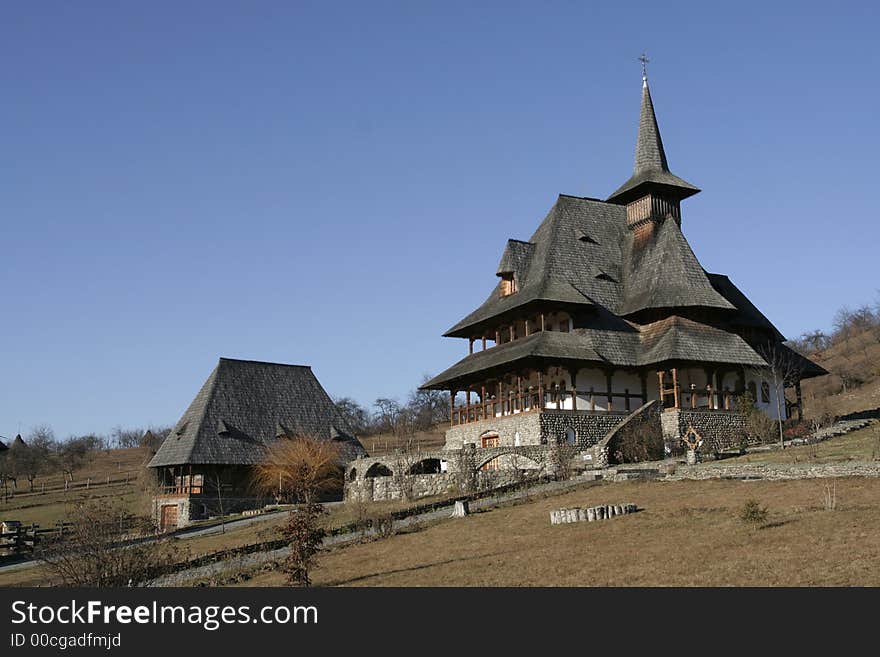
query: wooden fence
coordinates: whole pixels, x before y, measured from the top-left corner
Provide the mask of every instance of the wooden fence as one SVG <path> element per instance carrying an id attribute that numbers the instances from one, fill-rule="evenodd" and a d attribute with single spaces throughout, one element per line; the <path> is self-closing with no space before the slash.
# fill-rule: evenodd
<path id="1" fill-rule="evenodd" d="M 36 545 L 40 542 L 42 537 L 48 534 L 63 537 L 65 532 L 69 532 L 73 524 L 59 521 L 53 527 L 41 527 L 35 524 L 27 525 L 20 525 L 0 531 L 0 561 L 5 557 L 16 557 L 32 553 Z"/>

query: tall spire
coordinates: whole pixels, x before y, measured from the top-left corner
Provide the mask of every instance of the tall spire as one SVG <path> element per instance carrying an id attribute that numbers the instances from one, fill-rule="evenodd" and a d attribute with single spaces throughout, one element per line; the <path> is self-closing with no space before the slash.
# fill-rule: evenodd
<path id="1" fill-rule="evenodd" d="M 625 204 L 654 191 L 660 190 L 677 201 L 697 193 L 699 189 L 670 172 L 657 121 L 646 73 L 647 58 L 644 54 L 638 59 L 642 62 L 643 74 L 642 96 L 633 176 L 607 199 L 611 202 Z"/>
<path id="2" fill-rule="evenodd" d="M 638 175 L 652 171 L 669 172 L 668 164 L 666 158 L 649 88 L 646 76 L 643 81 L 641 105 L 635 159 L 634 174 Z"/>

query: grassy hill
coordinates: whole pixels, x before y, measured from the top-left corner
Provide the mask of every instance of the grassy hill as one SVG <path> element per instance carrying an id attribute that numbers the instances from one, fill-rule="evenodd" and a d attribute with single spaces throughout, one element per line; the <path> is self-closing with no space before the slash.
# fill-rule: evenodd
<path id="1" fill-rule="evenodd" d="M 134 511 L 145 512 L 148 508 L 148 501 L 142 491 L 139 478 L 151 454 L 143 448 L 100 450 L 82 467 L 74 472 L 68 490 L 64 489 L 65 476 L 61 473 L 38 477 L 34 483 L 34 492 L 29 491 L 28 482 L 22 479 L 19 483 L 12 497 L 5 503 L 0 492 L 0 520 L 18 520 L 26 524 L 36 523 L 42 526 L 49 526 L 64 518 L 66 508 L 70 503 L 83 498 L 111 498 L 122 503 Z"/>
<path id="2" fill-rule="evenodd" d="M 838 416 L 860 411 L 880 408 L 880 342 L 878 330 L 874 328 L 836 341 L 825 349 L 808 353 L 809 357 L 830 372 L 829 375 L 807 380 L 802 384 L 806 417 L 817 417 L 825 414 Z"/>

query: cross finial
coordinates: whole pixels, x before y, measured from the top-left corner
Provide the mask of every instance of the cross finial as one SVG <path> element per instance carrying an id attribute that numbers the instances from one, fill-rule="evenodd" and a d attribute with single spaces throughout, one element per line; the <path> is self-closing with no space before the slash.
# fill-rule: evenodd
<path id="1" fill-rule="evenodd" d="M 650 61 L 645 52 L 643 52 L 638 59 L 641 63 L 642 67 L 642 72 L 643 82 L 647 82 L 647 65 Z"/>

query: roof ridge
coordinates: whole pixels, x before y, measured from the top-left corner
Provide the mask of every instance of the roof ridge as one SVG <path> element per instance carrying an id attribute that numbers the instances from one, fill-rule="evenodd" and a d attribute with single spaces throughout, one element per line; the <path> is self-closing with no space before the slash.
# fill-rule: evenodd
<path id="1" fill-rule="evenodd" d="M 263 365 L 268 365 L 282 367 L 287 367 L 311 369 L 311 365 L 306 365 L 274 362 L 270 361 L 264 361 L 249 359 L 243 359 L 224 357 L 220 357 L 219 361 L 224 361 L 232 363 L 245 363 Z"/>

